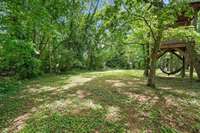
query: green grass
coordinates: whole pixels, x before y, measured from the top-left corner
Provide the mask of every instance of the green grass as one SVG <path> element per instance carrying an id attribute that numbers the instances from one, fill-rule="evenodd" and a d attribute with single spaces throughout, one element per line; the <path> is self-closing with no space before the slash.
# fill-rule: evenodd
<path id="1" fill-rule="evenodd" d="M 40 117 L 37 116 L 37 117 L 28 121 L 28 125 L 20 132 L 25 133 L 35 133 L 39 132 L 44 133 L 49 133 L 51 132 L 56 133 L 67 132 L 65 133 L 73 132 L 82 133 L 93 132 L 98 131 L 107 133 L 116 132 L 122 133 L 126 131 L 124 129 L 121 125 L 114 123 L 109 122 L 104 120 L 103 118 L 103 114 L 99 111 L 95 111 L 89 115 L 83 116 L 63 115 L 57 112 L 57 113 L 45 113 L 40 115 Z"/>
<path id="2" fill-rule="evenodd" d="M 157 88 L 153 89 L 146 86 L 146 81 L 141 70 L 115 70 L 115 71 L 89 72 L 85 72 L 81 73 L 77 72 L 59 75 L 46 75 L 34 80 L 19 82 L 13 81 L 3 82 L 0 85 L 4 87 L 3 91 L 1 92 L 0 113 L 0 131 L 5 132 L 38 133 L 61 133 L 65 132 L 78 133 L 83 133 L 98 132 L 105 133 L 142 132 L 168 133 L 191 132 L 196 133 L 200 132 L 200 83 L 195 81 L 191 82 L 188 78 L 183 79 L 179 77 L 167 77 L 159 72 L 157 80 Z"/>

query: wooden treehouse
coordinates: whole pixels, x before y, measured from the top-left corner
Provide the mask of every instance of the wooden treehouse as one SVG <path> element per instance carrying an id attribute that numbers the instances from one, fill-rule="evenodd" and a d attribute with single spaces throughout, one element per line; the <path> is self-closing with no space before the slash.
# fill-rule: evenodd
<path id="1" fill-rule="evenodd" d="M 186 67 L 190 66 L 190 78 L 193 78 L 193 67 L 194 69 L 192 58 L 192 49 L 194 48 L 195 42 L 196 41 L 191 40 L 186 42 L 186 41 L 175 40 L 174 38 L 174 40 L 170 40 L 163 42 L 161 42 L 160 47 L 160 52 L 158 55 L 158 59 L 163 60 L 162 62 L 165 62 L 160 64 L 160 68 L 162 72 L 168 74 L 168 75 L 173 74 L 175 74 L 179 72 L 182 72 L 182 77 L 186 76 L 185 75 L 185 71 Z M 192 24 L 196 27 L 195 21 L 197 21 L 197 14 L 200 9 L 200 2 L 191 2 L 190 5 L 193 9 L 195 13 L 193 16 L 194 17 L 189 17 L 185 16 L 185 13 L 183 13 L 177 17 L 176 25 L 179 26 L 191 26 Z M 179 64 L 181 64 L 181 66 L 172 61 L 175 60 L 176 57 L 176 60 L 179 60 Z M 166 57 L 164 61 L 164 59 L 160 59 L 165 55 Z"/>
<path id="2" fill-rule="evenodd" d="M 192 17 L 185 16 L 185 12 L 182 12 L 181 15 L 180 14 L 177 18 L 177 21 L 176 22 L 177 26 L 189 26 L 193 23 L 191 23 L 193 19 L 194 21 L 195 16 L 196 17 L 195 15 L 197 14 L 192 15 L 194 16 Z M 200 2 L 193 2 L 189 3 L 190 7 L 197 13 L 200 9 Z"/>
<path id="3" fill-rule="evenodd" d="M 161 53 L 158 58 L 162 58 L 162 56 L 167 54 L 168 53 L 172 54 L 167 60 L 163 61 L 164 63 L 160 65 L 160 68 L 162 72 L 168 74 L 168 75 L 173 74 L 175 74 L 181 71 L 182 71 L 182 75 L 184 78 L 185 74 L 185 70 L 187 66 L 190 66 L 190 68 L 193 68 L 193 63 L 191 59 L 192 59 L 192 51 L 191 51 L 194 46 L 195 42 L 196 41 L 188 41 L 188 42 L 176 40 L 168 40 L 170 41 L 162 42 L 160 46 Z M 180 60 L 179 64 L 181 63 L 182 64 L 181 66 L 177 64 L 176 65 L 177 59 Z M 172 59 L 172 55 L 176 57 L 177 57 L 176 61 L 174 62 L 170 60 L 175 60 L 173 56 L 173 58 Z M 192 69 L 191 72 L 191 76 L 193 72 L 193 70 Z M 169 64 L 169 63 L 173 63 L 174 64 Z"/>

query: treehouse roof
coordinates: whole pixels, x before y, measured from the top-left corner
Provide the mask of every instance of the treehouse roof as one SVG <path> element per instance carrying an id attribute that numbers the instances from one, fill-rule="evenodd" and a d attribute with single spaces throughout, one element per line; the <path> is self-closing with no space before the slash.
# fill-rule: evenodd
<path id="1" fill-rule="evenodd" d="M 191 21 L 192 21 L 194 17 L 189 17 L 185 16 L 184 12 L 179 16 L 177 17 L 177 21 L 176 22 L 178 26 L 187 26 L 191 25 Z M 195 2 L 190 2 L 189 4 L 195 11 L 199 11 L 200 9 L 200 1 L 193 1 Z"/>
<path id="2" fill-rule="evenodd" d="M 195 2 L 190 2 L 190 6 L 195 10 L 198 10 L 199 12 L 200 8 L 200 1 L 193 1 Z"/>

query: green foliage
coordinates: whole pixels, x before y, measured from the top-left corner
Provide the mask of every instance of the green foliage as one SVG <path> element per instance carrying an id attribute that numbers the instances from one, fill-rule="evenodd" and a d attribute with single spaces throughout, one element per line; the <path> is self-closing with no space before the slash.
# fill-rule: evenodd
<path id="1" fill-rule="evenodd" d="M 130 65 L 128 61 L 127 57 L 123 56 L 124 55 L 120 56 L 119 55 L 117 56 L 118 55 L 114 56 L 111 60 L 107 61 L 106 65 L 111 68 L 121 68 L 126 69 L 130 68 Z"/>
<path id="2" fill-rule="evenodd" d="M 197 44 L 195 51 L 200 54 L 200 27 L 195 31 L 194 27 L 187 29 L 184 27 L 176 27 L 176 20 L 184 11 L 184 15 L 191 18 L 194 12 L 185 1 L 170 1 L 169 4 L 163 4 L 161 0 L 109 0 L 113 2 L 99 0 L 2 0 L 0 2 L 0 76 L 15 75 L 23 79 L 35 77 L 44 72 L 49 73 L 62 73 L 77 68 L 94 70 L 107 68 L 132 69 L 151 68 L 152 73 L 152 77 L 155 76 L 156 62 L 155 55 L 160 49 L 160 41 L 173 39 L 189 41 L 194 39 Z M 30 120 L 25 128 L 22 132 L 61 132 L 65 131 L 78 132 L 95 132 L 96 130 L 100 132 L 125 132 L 124 127 L 117 123 L 107 121 L 101 115 L 97 117 L 92 116 L 73 116 L 66 114 L 54 113 L 52 114 L 44 114 L 40 117 Z M 109 86 L 109 83 L 103 79 L 97 81 L 102 84 L 92 83 L 82 87 L 87 92 L 94 93 L 89 97 L 103 105 L 120 106 L 120 113 L 131 114 L 126 110 L 130 110 L 137 106 L 138 110 L 142 104 L 138 106 L 136 100 L 145 100 L 147 95 L 138 91 L 148 92 L 153 91 L 152 96 L 157 94 L 156 90 L 144 89 L 143 81 L 137 84 L 141 77 L 132 83 L 119 80 L 126 74 L 124 73 L 114 75 L 119 76 L 115 84 Z M 0 80 L 0 108 L 0 121 L 0 126 L 5 126 L 20 113 L 25 113 L 19 111 L 22 107 L 27 108 L 29 101 L 25 104 L 24 103 L 28 98 L 31 102 L 34 98 L 36 104 L 40 104 L 48 99 L 49 104 L 59 99 L 63 99 L 75 90 L 69 89 L 70 93 L 59 90 L 60 86 L 56 89 L 60 92 L 53 93 L 56 80 L 52 79 L 46 79 L 44 87 L 35 91 L 35 94 L 26 96 L 25 94 L 18 98 L 6 100 L 3 97 L 19 90 L 20 85 L 11 80 L 8 81 Z M 160 118 L 162 113 L 160 103 L 158 108 L 149 108 L 148 128 L 165 133 L 174 133 L 176 131 L 169 127 L 162 124 Z M 58 79 L 57 83 L 65 85 L 68 77 Z M 179 60 L 173 57 L 173 64 L 179 67 Z M 197 124 L 193 127 L 195 132 L 199 132 L 199 125 Z M 142 116 L 136 110 L 133 118 Z M 132 79 L 142 74 L 138 73 L 129 77 Z M 125 88 L 117 90 L 112 86 L 120 86 Z M 177 89 L 174 95 L 179 95 L 180 89 Z M 162 102 L 164 96 L 157 95 Z M 168 55 L 160 59 L 169 59 Z M 54 84 L 48 91 L 46 86 L 50 86 Z M 134 88 L 123 93 L 127 88 Z M 159 88 L 166 88 L 165 84 Z M 172 94 L 173 88 L 168 93 Z M 73 93 L 76 97 L 79 93 Z M 132 100 L 134 96 L 133 105 L 132 108 Z M 190 91 L 186 94 L 193 94 Z M 130 84 L 132 86 L 123 87 Z M 200 86 L 195 83 L 197 88 Z M 43 93 L 38 94 L 39 90 Z M 57 96 L 53 98 L 52 94 Z M 145 120 L 143 117 L 139 120 Z M 56 95 L 62 93 L 64 95 Z M 136 120 L 130 122 L 137 122 Z M 147 60 L 151 58 L 149 62 Z"/>
<path id="3" fill-rule="evenodd" d="M 159 132 L 164 133 L 178 133 L 175 129 L 163 126 L 161 127 L 161 131 Z"/>
<path id="4" fill-rule="evenodd" d="M 194 13 L 185 2 L 171 2 L 167 5 L 162 5 L 161 1 L 148 2 L 132 0 L 117 0 L 113 2 L 109 2 L 100 0 L 75 0 L 71 1 L 61 0 L 58 1 L 54 0 L 47 1 L 39 0 L 33 1 L 29 0 L 23 1 L 9 1 L 3 0 L 0 5 L 1 10 L 0 15 L 1 20 L 0 29 L 0 60 L 4 60 L 0 67 L 0 72 L 16 74 L 23 78 L 28 78 L 36 76 L 41 72 L 59 73 L 70 70 L 74 68 L 90 69 L 91 70 L 108 68 L 106 67 L 129 69 L 136 68 L 138 69 L 147 68 L 145 65 L 150 52 L 146 52 L 146 47 L 142 48 L 142 46 L 146 46 L 148 44 L 152 49 L 157 42 L 157 50 L 159 50 L 159 44 L 161 40 L 176 39 L 184 39 L 186 36 L 190 38 L 194 37 L 196 41 L 200 42 L 199 34 L 194 31 L 194 29 L 187 30 L 183 28 L 177 28 L 173 31 L 167 27 L 174 26 L 178 16 L 184 10 L 188 9 L 185 15 L 190 17 Z M 5 46 L 4 38 L 7 39 L 8 46 Z M 18 48 L 19 44 L 24 44 L 24 48 Z M 22 55 L 15 55 L 14 49 Z M 11 47 L 10 45 L 15 41 L 17 42 Z M 10 47 L 12 52 L 8 53 Z M 163 32 L 164 29 L 168 29 L 164 33 Z M 32 52 L 36 50 L 36 54 Z"/>
<path id="5" fill-rule="evenodd" d="M 196 132 L 194 133 L 199 132 L 200 132 L 200 123 L 198 123 L 192 127 L 193 132 Z"/>
<path id="6" fill-rule="evenodd" d="M 73 68 L 75 64 L 76 63 L 77 66 L 78 64 L 76 62 L 77 61 L 74 57 L 74 53 L 71 51 L 61 46 L 62 47 L 57 48 L 52 51 L 51 52 L 47 50 L 45 52 L 44 50 L 44 55 L 41 60 L 42 60 L 42 67 L 45 72 L 50 72 L 51 69 L 51 72 L 60 73 L 60 72 L 64 72 L 68 70 L 71 70 L 72 66 Z"/>
<path id="7" fill-rule="evenodd" d="M 192 27 L 188 29 L 183 28 L 185 27 L 180 27 L 175 29 L 170 29 L 166 31 L 165 31 L 164 35 L 163 40 L 182 40 L 188 42 L 186 41 L 191 41 L 192 39 L 196 41 L 198 45 L 200 41 L 200 37 L 199 33 L 195 32 L 193 28 Z"/>
<path id="8" fill-rule="evenodd" d="M 0 79 L 0 101 L 2 97 L 3 100 L 3 97 L 6 98 L 4 97 L 13 93 L 15 93 L 19 90 L 20 86 L 21 83 L 19 82 L 17 82 L 13 79 Z"/>
<path id="9" fill-rule="evenodd" d="M 65 71 L 70 70 L 74 65 L 76 61 L 74 57 L 74 53 L 73 52 L 66 49 L 64 49 L 60 48 L 58 51 L 58 53 L 55 52 L 55 57 L 54 55 L 55 59 L 55 62 L 54 60 L 55 64 L 55 70 L 62 71 L 62 72 Z"/>
<path id="10" fill-rule="evenodd" d="M 8 71 L 12 71 L 17 74 L 18 74 L 20 78 L 29 78 L 38 76 L 40 73 L 40 62 L 36 57 L 36 53 L 32 43 L 28 43 L 24 41 L 16 40 L 11 40 L 9 39 L 2 44 L 2 49 L 0 57 L 1 64 L 0 67 L 0 71 L 3 72 Z"/>

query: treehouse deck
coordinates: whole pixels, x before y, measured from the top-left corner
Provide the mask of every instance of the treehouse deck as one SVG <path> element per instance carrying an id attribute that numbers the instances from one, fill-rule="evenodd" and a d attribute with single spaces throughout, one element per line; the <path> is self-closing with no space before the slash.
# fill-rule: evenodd
<path id="1" fill-rule="evenodd" d="M 180 49 L 184 51 L 185 50 L 188 43 L 193 44 L 196 42 L 192 41 L 188 42 L 176 40 L 171 40 L 167 41 L 161 42 L 160 47 L 161 50 L 172 49 L 177 50 L 175 49 Z"/>
<path id="2" fill-rule="evenodd" d="M 160 46 L 161 51 L 162 50 L 169 49 L 174 49 L 178 48 L 185 49 L 186 47 L 186 43 L 181 41 L 176 41 L 172 40 L 170 41 L 162 42 Z"/>

